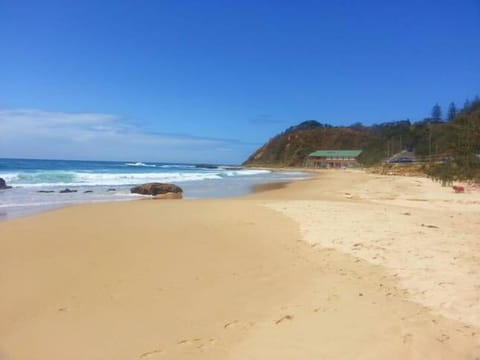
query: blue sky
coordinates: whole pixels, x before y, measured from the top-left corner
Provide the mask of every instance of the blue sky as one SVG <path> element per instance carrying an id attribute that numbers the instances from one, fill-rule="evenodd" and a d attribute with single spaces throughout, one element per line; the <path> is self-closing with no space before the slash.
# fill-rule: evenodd
<path id="1" fill-rule="evenodd" d="M 428 116 L 432 106 L 438 101 L 445 110 L 451 100 L 459 104 L 480 93 L 480 0 L 334 1 L 162 1 L 156 0 L 48 1 L 0 0 L 0 157 L 102 159 L 109 160 L 241 162 L 256 148 L 277 133 L 308 118 L 340 126 L 361 121 L 366 124 L 409 118 L 415 120 Z"/>

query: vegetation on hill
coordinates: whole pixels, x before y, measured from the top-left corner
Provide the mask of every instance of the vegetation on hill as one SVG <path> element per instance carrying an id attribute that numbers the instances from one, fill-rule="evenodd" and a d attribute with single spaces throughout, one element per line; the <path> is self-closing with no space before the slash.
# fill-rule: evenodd
<path id="1" fill-rule="evenodd" d="M 445 157 L 440 161 L 434 159 L 425 166 L 425 171 L 431 178 L 444 184 L 448 184 L 454 181 L 471 181 L 480 182 L 480 101 L 477 100 L 467 108 L 462 111 L 451 121 L 441 125 L 437 129 L 441 154 Z"/>
<path id="2" fill-rule="evenodd" d="M 316 150 L 327 149 L 341 149 L 349 148 L 360 149 L 365 145 L 368 140 L 368 133 L 362 130 L 358 130 L 349 128 L 335 128 L 329 125 L 321 124 L 315 121 L 307 121 L 290 128 L 284 132 L 276 136 L 255 152 L 245 163 L 245 165 L 292 166 L 297 166 L 302 165 L 306 157 L 312 152 Z"/>
<path id="3" fill-rule="evenodd" d="M 436 104 L 433 108 L 431 117 L 412 123 L 409 119 L 366 126 L 356 123 L 346 127 L 338 127 L 309 120 L 289 128 L 271 139 L 251 155 L 244 164 L 252 166 L 302 166 L 308 154 L 316 150 L 337 149 L 363 149 L 358 161 L 365 166 L 378 164 L 403 150 L 415 151 L 416 157 L 425 161 L 424 171 L 435 180 L 447 183 L 457 180 L 469 180 L 480 179 L 480 158 L 476 155 L 480 153 L 480 102 L 478 98 L 472 102 L 467 102 L 462 111 L 458 111 L 454 103 L 450 104 L 445 122 L 443 121 L 441 108 Z"/>

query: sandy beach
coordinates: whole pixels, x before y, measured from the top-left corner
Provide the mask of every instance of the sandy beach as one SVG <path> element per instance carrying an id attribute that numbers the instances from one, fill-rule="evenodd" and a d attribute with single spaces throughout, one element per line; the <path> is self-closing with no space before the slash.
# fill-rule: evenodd
<path id="1" fill-rule="evenodd" d="M 143 201 L 82 205 L 0 223 L 0 360 L 190 359 L 480 359 L 480 191 L 458 194 L 425 178 L 383 176 L 352 171 L 319 171 L 314 179 L 278 186 L 245 197 L 219 200 L 185 200 Z"/>

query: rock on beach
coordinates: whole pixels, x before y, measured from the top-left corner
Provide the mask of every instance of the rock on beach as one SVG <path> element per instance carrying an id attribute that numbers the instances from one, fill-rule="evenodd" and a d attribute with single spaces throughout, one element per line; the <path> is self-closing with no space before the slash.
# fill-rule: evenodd
<path id="1" fill-rule="evenodd" d="M 162 199 L 182 199 L 183 190 L 178 186 L 173 184 L 161 183 L 147 183 L 142 185 L 137 186 L 130 189 L 131 193 L 135 193 L 143 195 L 151 195 L 157 198 Z"/>
<path id="2" fill-rule="evenodd" d="M 12 186 L 7 186 L 6 181 L 2 178 L 0 178 L 0 189 L 10 189 L 11 187 Z"/>

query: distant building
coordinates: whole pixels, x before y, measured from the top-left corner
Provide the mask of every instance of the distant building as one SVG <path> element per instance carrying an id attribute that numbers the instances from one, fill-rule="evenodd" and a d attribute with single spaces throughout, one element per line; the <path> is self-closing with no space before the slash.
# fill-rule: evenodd
<path id="1" fill-rule="evenodd" d="M 340 168 L 353 167 L 358 165 L 357 158 L 361 153 L 361 150 L 318 150 L 308 155 L 307 159 L 306 159 L 304 164 L 306 167 L 319 168 Z"/>

